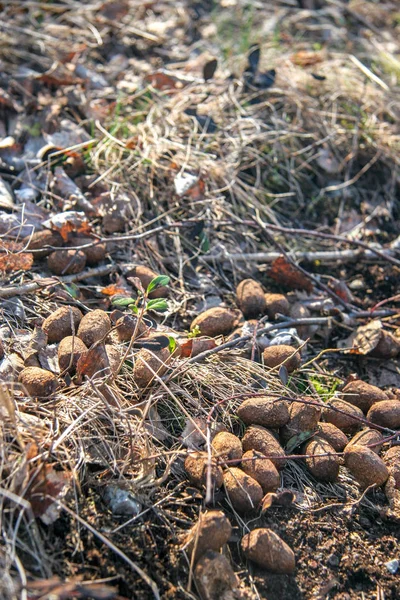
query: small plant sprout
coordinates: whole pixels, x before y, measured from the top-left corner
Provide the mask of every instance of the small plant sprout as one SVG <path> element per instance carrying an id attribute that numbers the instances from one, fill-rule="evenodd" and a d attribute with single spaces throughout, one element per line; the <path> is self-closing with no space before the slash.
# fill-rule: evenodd
<path id="1" fill-rule="evenodd" d="M 112 300 L 112 304 L 116 307 L 121 308 L 128 308 L 136 315 L 138 315 L 140 311 L 142 316 L 148 311 L 161 312 L 168 310 L 168 304 L 167 300 L 163 298 L 149 299 L 149 295 L 158 288 L 169 285 L 170 279 L 168 276 L 160 275 L 151 280 L 145 291 L 139 281 L 137 286 L 138 290 L 138 294 L 136 299 L 129 297 L 117 297 Z M 136 278 L 132 278 L 136 284 Z"/>
<path id="2" fill-rule="evenodd" d="M 141 281 L 137 278 L 130 278 L 130 281 L 137 287 L 138 291 L 137 298 L 127 297 L 119 297 L 113 298 L 112 303 L 115 307 L 122 308 L 128 308 L 137 316 L 137 320 L 134 332 L 124 356 L 121 361 L 117 371 L 117 375 L 131 350 L 141 323 L 146 313 L 150 311 L 159 312 L 165 312 L 168 308 L 168 302 L 163 298 L 149 299 L 149 294 L 158 288 L 169 285 L 170 279 L 168 276 L 160 275 L 151 280 L 146 289 L 143 288 Z M 176 342 L 173 338 L 169 338 L 169 348 L 171 353 L 175 350 Z"/>
<path id="3" fill-rule="evenodd" d="M 187 338 L 190 339 L 198 337 L 201 333 L 200 327 L 197 325 L 193 328 L 194 329 L 187 334 Z"/>

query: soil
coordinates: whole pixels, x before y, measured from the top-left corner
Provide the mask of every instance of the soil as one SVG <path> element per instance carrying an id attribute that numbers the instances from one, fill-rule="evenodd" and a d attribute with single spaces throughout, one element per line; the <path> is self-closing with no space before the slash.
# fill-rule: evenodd
<path id="1" fill-rule="evenodd" d="M 380 322 L 383 332 L 399 336 L 400 228 L 399 98 L 400 86 L 399 12 L 394 2 L 301 0 L 194 2 L 135 1 L 39 2 L 0 2 L 0 188 L 0 288 L 0 597 L 6 600 L 150 600 L 156 596 L 146 577 L 153 581 L 162 600 L 199 600 L 189 559 L 181 546 L 186 533 L 208 507 L 222 509 L 234 527 L 230 541 L 223 549 L 240 581 L 238 600 L 399 600 L 400 568 L 392 574 L 389 561 L 400 560 L 400 516 L 391 511 L 383 489 L 363 493 L 343 466 L 335 484 L 319 484 L 306 470 L 302 460 L 288 460 L 278 494 L 290 490 L 295 500 L 239 517 L 221 489 L 206 503 L 205 492 L 191 486 L 182 465 L 189 450 L 204 450 L 206 425 L 242 436 L 246 429 L 235 413 L 244 396 L 265 391 L 326 401 L 353 375 L 398 396 L 400 387 L 400 353 L 389 358 L 358 351 L 350 337 L 359 327 Z M 235 291 L 240 280 L 254 278 L 267 292 L 285 294 L 290 303 L 313 307 L 310 316 L 327 319 L 308 335 L 289 338 L 301 350 L 303 367 L 290 376 L 285 368 L 271 374 L 262 364 L 262 342 L 217 353 L 181 368 L 190 355 L 190 327 L 199 313 L 217 306 L 237 310 Z M 42 322 L 62 306 L 77 306 L 85 315 L 98 308 L 109 313 L 112 323 L 131 310 L 114 302 L 131 296 L 141 311 L 144 289 L 130 276 L 138 265 L 171 278 L 165 289 L 167 312 L 146 312 L 146 324 L 157 329 L 158 339 L 116 341 L 114 330 L 89 349 L 76 374 L 59 369 L 56 347 L 43 338 Z M 296 570 L 292 576 L 271 574 L 246 561 L 239 547 L 243 535 L 256 527 L 270 527 L 295 551 Z M 177 336 L 188 354 L 178 359 L 172 351 L 164 379 L 140 387 L 134 377 L 135 354 L 143 347 L 153 352 L 158 343 L 167 355 L 171 344 Z M 17 376 L 25 365 L 52 370 L 60 384 L 55 395 L 38 399 L 27 394 Z M 119 516 L 105 499 L 107 485 L 129 492 L 139 508 L 133 516 Z M 67 264 L 60 266 L 56 247 L 29 253 L 29 236 L 37 230 L 69 247 Z M 98 370 L 109 368 L 104 343 L 127 353 L 116 378 L 95 379 Z M 78 246 L 90 243 L 102 251 L 88 264 Z M 359 243 L 383 252 L 367 260 Z M 338 257 L 315 258 L 315 253 L 339 251 Z M 334 236 L 328 240 L 312 236 L 313 231 Z M 80 252 L 81 266 L 69 263 Z M 230 340 L 230 330 L 217 344 Z M 273 323 L 263 318 L 256 327 Z"/>

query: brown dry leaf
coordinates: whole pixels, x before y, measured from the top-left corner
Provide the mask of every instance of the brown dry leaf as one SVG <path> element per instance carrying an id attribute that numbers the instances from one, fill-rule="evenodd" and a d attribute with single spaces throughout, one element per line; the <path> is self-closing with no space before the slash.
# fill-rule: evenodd
<path id="1" fill-rule="evenodd" d="M 101 289 L 101 293 L 107 296 L 122 295 L 123 295 L 127 293 L 125 289 L 117 286 L 116 284 L 111 284 Z"/>
<path id="2" fill-rule="evenodd" d="M 81 355 L 77 363 L 77 374 L 79 380 L 84 376 L 90 377 L 99 372 L 109 368 L 109 360 L 104 343 L 100 343 L 92 347 L 85 353 Z"/>
<path id="3" fill-rule="evenodd" d="M 57 499 L 64 494 L 70 479 L 70 475 L 64 472 L 58 472 L 50 465 L 42 465 L 35 468 L 31 477 L 31 483 L 27 492 L 26 498 L 30 503 L 35 517 L 40 517 L 45 524 L 52 524 L 58 517 L 58 512 L 54 504 Z"/>
<path id="4" fill-rule="evenodd" d="M 74 85 L 82 82 L 82 80 L 78 78 L 72 76 L 71 72 L 66 69 L 62 64 L 55 62 L 49 70 L 39 75 L 36 79 L 44 83 L 45 85 L 52 86 Z"/>
<path id="5" fill-rule="evenodd" d="M 348 340 L 352 346 L 350 353 L 355 354 L 367 355 L 368 354 L 375 349 L 378 344 L 381 337 L 382 329 L 382 322 L 379 320 L 372 320 L 367 325 L 359 326 L 354 334 L 352 334 Z"/>
<path id="6" fill-rule="evenodd" d="M 290 263 L 287 260 L 284 256 L 280 256 L 273 262 L 268 274 L 274 281 L 290 289 L 295 289 L 304 290 L 310 292 L 313 290 L 313 284 L 302 272 Z"/>
<path id="7" fill-rule="evenodd" d="M 276 499 L 277 499 L 277 495 L 274 493 L 267 493 L 262 500 L 261 513 L 262 514 L 268 511 L 271 507 Z"/>
<path id="8" fill-rule="evenodd" d="M 2 248 L 8 252 L 0 253 L 0 271 L 7 272 L 5 273 L 22 270 L 26 271 L 30 269 L 33 263 L 33 254 L 29 252 L 19 252 L 23 247 L 23 245 L 16 242 L 10 242 L 2 241 Z"/>
<path id="9" fill-rule="evenodd" d="M 186 83 L 173 76 L 162 71 L 157 71 L 144 77 L 144 81 L 150 85 L 154 88 L 160 91 L 172 90 L 181 89 Z"/>
<path id="10" fill-rule="evenodd" d="M 181 358 L 191 358 L 196 356 L 205 351 L 215 348 L 217 345 L 214 339 L 197 338 L 193 338 L 187 340 L 180 345 L 181 349 Z"/>
<path id="11" fill-rule="evenodd" d="M 333 278 L 331 278 L 328 284 L 330 288 L 333 292 L 345 302 L 350 303 L 354 301 L 354 298 L 350 290 L 347 286 L 344 281 Z"/>
<path id="12" fill-rule="evenodd" d="M 295 64 L 299 66 L 304 67 L 314 65 L 320 63 L 324 60 L 324 56 L 322 52 L 314 52 L 303 50 L 297 52 L 291 56 L 291 61 Z"/>
<path id="13" fill-rule="evenodd" d="M 54 229 L 58 231 L 62 237 L 64 241 L 68 241 L 69 233 L 74 232 L 85 234 L 91 233 L 91 228 L 83 212 L 71 211 L 67 211 L 55 215 L 43 223 L 43 226 L 50 229 Z"/>

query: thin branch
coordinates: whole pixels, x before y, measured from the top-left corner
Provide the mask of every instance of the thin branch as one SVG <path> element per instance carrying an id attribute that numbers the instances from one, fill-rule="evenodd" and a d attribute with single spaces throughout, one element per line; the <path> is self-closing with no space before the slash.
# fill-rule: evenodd
<path id="1" fill-rule="evenodd" d="M 56 277 L 43 277 L 39 278 L 33 282 L 28 283 L 18 286 L 12 286 L 0 288 L 0 298 L 10 298 L 16 296 L 21 296 L 34 293 L 40 289 L 42 289 L 62 283 L 66 284 L 87 279 L 91 277 L 102 276 L 112 273 L 116 270 L 116 265 L 104 265 L 99 267 L 98 267 L 72 275 Z"/>

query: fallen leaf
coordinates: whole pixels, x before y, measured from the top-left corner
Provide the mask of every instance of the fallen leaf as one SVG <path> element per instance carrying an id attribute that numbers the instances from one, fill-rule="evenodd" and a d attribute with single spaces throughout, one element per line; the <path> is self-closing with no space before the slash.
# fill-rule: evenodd
<path id="1" fill-rule="evenodd" d="M 38 75 L 35 79 L 40 81 L 46 85 L 53 87 L 57 87 L 65 85 L 73 85 L 81 83 L 81 79 L 72 76 L 71 72 L 67 68 L 61 64 L 56 61 L 47 71 L 43 73 Z"/>
<path id="2" fill-rule="evenodd" d="M 0 208 L 7 209 L 12 209 L 14 205 L 14 202 L 12 194 L 11 189 L 7 183 L 0 177 Z"/>
<path id="3" fill-rule="evenodd" d="M 197 200 L 201 198 L 204 192 L 205 186 L 204 182 L 199 175 L 195 175 L 188 173 L 180 173 L 175 177 L 174 182 L 175 189 L 176 193 L 179 197 L 188 196 L 192 198 L 193 200 Z"/>
<path id="4" fill-rule="evenodd" d="M 65 495 L 70 478 L 70 475 L 64 472 L 58 472 L 50 465 L 41 465 L 36 467 L 31 476 L 31 482 L 26 494 L 26 498 L 30 503 L 35 517 L 40 517 L 43 522 L 48 525 L 54 522 L 58 517 L 58 510 L 55 504 L 56 500 Z"/>
<path id="5" fill-rule="evenodd" d="M 214 58 L 209 61 L 204 65 L 203 70 L 203 77 L 205 81 L 207 81 L 213 77 L 217 68 L 218 64 L 218 60 Z"/>
<path id="6" fill-rule="evenodd" d="M 0 253 L 0 272 L 2 271 L 7 273 L 21 270 L 25 271 L 31 269 L 33 262 L 33 254 L 29 252 L 21 252 L 23 245 L 16 242 L 10 242 L 2 241 L 2 248 L 5 252 Z"/>
<path id="7" fill-rule="evenodd" d="M 126 294 L 128 292 L 123 288 L 119 287 L 115 284 L 111 284 L 101 289 L 101 293 L 107 296 L 122 295 Z"/>
<path id="8" fill-rule="evenodd" d="M 303 50 L 297 52 L 291 56 L 291 61 L 295 64 L 299 66 L 304 67 L 314 65 L 320 63 L 324 60 L 324 54 L 321 52 L 314 52 Z"/>
<path id="9" fill-rule="evenodd" d="M 63 168 L 58 165 L 55 169 L 52 187 L 58 195 L 62 197 L 64 203 L 63 208 L 71 208 L 75 207 L 81 210 L 86 214 L 90 216 L 94 216 L 98 213 L 89 200 L 88 201 L 79 188 L 72 179 L 68 176 Z"/>
<path id="10" fill-rule="evenodd" d="M 84 376 L 91 378 L 95 374 L 101 371 L 108 372 L 110 367 L 109 360 L 104 343 L 99 343 L 93 346 L 86 352 L 79 357 L 77 364 L 77 376 L 79 380 Z"/>
<path id="11" fill-rule="evenodd" d="M 347 286 L 344 281 L 336 279 L 332 277 L 328 283 L 329 288 L 340 298 L 347 303 L 350 303 L 354 301 L 354 298 L 350 290 Z"/>
<path id="12" fill-rule="evenodd" d="M 313 290 L 313 284 L 302 272 L 290 263 L 287 260 L 284 256 L 280 256 L 273 262 L 268 274 L 276 282 L 290 289 L 298 289 L 310 292 Z"/>
<path id="13" fill-rule="evenodd" d="M 269 508 L 273 505 L 274 501 L 276 501 L 277 497 L 278 496 L 274 493 L 267 493 L 264 497 L 262 501 L 261 510 L 261 514 L 267 512 Z"/>
<path id="14" fill-rule="evenodd" d="M 157 71 L 144 77 L 144 81 L 150 85 L 155 89 L 161 91 L 181 89 L 188 83 L 178 79 L 178 78 L 163 71 Z"/>
<path id="15" fill-rule="evenodd" d="M 43 223 L 43 226 L 50 229 L 56 229 L 62 237 L 64 241 L 68 240 L 69 233 L 73 232 L 84 233 L 89 233 L 91 229 L 84 213 L 75 211 L 66 211 L 58 214 L 52 217 Z"/>
<path id="16" fill-rule="evenodd" d="M 348 338 L 348 345 L 352 345 L 352 349 L 348 352 L 355 354 L 367 355 L 376 348 L 380 340 L 382 332 L 382 322 L 379 320 L 372 320 L 366 325 L 361 326 Z"/>
<path id="17" fill-rule="evenodd" d="M 193 338 L 187 340 L 180 344 L 181 350 L 181 358 L 192 358 L 196 356 L 205 351 L 215 348 L 217 345 L 214 339 L 202 338 Z"/>
<path id="18" fill-rule="evenodd" d="M 296 448 L 315 435 L 316 431 L 314 430 L 306 430 L 308 431 L 303 431 L 296 435 L 291 438 L 290 439 L 287 444 L 285 448 L 286 452 L 289 454 L 291 454 L 295 448 Z"/>

